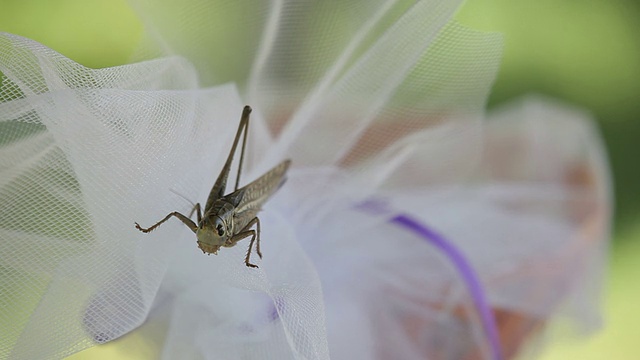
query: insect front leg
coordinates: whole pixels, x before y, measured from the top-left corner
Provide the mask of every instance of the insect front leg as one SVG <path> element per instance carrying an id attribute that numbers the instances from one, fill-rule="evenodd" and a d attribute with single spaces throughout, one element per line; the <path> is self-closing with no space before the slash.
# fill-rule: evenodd
<path id="1" fill-rule="evenodd" d="M 201 207 L 200 203 L 196 203 L 192 209 L 190 213 L 188 218 L 191 219 L 192 216 L 195 211 L 197 215 L 197 224 L 200 224 L 202 219 Z"/>
<path id="2" fill-rule="evenodd" d="M 155 224 L 148 228 L 142 228 L 136 221 L 135 227 L 139 230 L 145 233 L 152 231 L 172 217 L 177 217 L 181 221 L 195 233 L 196 233 L 197 229 L 197 225 L 189 218 L 178 212 L 172 212 L 164 218 Z"/>
<path id="3" fill-rule="evenodd" d="M 247 253 L 245 258 L 245 262 L 246 266 L 256 268 L 259 266 L 250 263 L 250 257 L 254 242 L 257 241 L 256 248 L 258 254 L 261 259 L 262 255 L 260 249 L 260 223 L 259 218 L 255 217 L 237 234 L 232 237 L 225 243 L 224 247 L 231 247 L 241 240 L 250 236 L 252 236 Z M 256 225 L 257 231 L 250 229 L 254 225 Z"/>
<path id="4" fill-rule="evenodd" d="M 260 248 L 260 221 L 258 217 L 256 217 L 251 221 L 253 222 L 254 220 L 256 224 L 257 234 L 256 251 L 260 258 L 262 258 L 262 254 Z"/>

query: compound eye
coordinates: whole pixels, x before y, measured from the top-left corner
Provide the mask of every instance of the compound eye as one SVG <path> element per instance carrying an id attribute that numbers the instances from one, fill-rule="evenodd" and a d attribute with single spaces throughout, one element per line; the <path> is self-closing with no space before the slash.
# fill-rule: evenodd
<path id="1" fill-rule="evenodd" d="M 220 224 L 218 224 L 216 228 L 217 232 L 219 236 L 223 236 L 224 234 L 224 229 L 222 225 Z"/>

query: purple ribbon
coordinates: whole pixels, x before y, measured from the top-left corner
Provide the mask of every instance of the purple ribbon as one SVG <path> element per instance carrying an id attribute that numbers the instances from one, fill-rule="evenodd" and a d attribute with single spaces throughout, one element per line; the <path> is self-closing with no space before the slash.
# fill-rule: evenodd
<path id="1" fill-rule="evenodd" d="M 478 276 L 464 255 L 449 241 L 445 237 L 421 223 L 417 220 L 405 214 L 400 214 L 390 219 L 390 222 L 401 226 L 411 231 L 424 239 L 441 251 L 444 255 L 448 257 L 458 271 L 466 286 L 472 298 L 475 307 L 480 317 L 481 322 L 489 343 L 493 360 L 503 360 L 502 350 L 500 344 L 497 327 L 495 319 L 486 299 L 486 296 Z M 398 213 L 390 209 L 384 200 L 376 199 L 369 199 L 357 205 L 356 208 L 378 215 Z"/>
<path id="2" fill-rule="evenodd" d="M 390 220 L 392 223 L 400 225 L 406 228 L 425 239 L 445 254 L 455 266 L 465 283 L 472 297 L 476 310 L 480 316 L 482 324 L 488 339 L 492 354 L 494 360 L 502 360 L 503 358 L 495 319 L 487 302 L 486 297 L 481 284 L 475 272 L 463 255 L 455 246 L 444 237 L 435 231 L 427 227 L 416 220 L 404 214 L 400 214 Z"/>

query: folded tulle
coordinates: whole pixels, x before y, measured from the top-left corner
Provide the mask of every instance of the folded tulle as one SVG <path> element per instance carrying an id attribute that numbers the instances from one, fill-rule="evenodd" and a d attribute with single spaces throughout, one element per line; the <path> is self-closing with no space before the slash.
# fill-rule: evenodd
<path id="1" fill-rule="evenodd" d="M 555 315 L 565 314 L 584 328 L 597 323 L 598 304 L 587 302 L 598 289 L 606 247 L 610 211 L 606 162 L 597 135 L 583 114 L 543 100 L 529 100 L 484 123 L 482 109 L 498 65 L 500 36 L 473 32 L 448 21 L 459 3 L 449 1 L 316 3 L 277 1 L 241 13 L 245 2 L 224 6 L 214 2 L 190 2 L 184 6 L 138 1 L 135 6 L 154 38 L 146 43 L 139 57 L 166 56 L 113 68 L 90 70 L 29 39 L 0 34 L 0 203 L 0 304 L 0 358 L 57 358 L 133 333 L 157 345 L 157 354 L 163 358 L 360 359 L 489 359 L 510 358 Z M 294 160 L 286 183 L 261 211 L 263 257 L 256 271 L 244 266 L 245 243 L 208 257 L 199 252 L 192 232 L 173 220 L 147 236 L 136 231 L 134 221 L 149 225 L 174 210 L 189 214 L 193 202 L 203 202 L 222 167 L 244 103 L 253 107 L 244 184 L 287 156 Z M 403 215 L 439 238 L 430 242 L 399 219 Z M 242 22 L 224 20 L 243 13 Z M 318 20 L 315 26 L 308 25 L 310 16 Z"/>

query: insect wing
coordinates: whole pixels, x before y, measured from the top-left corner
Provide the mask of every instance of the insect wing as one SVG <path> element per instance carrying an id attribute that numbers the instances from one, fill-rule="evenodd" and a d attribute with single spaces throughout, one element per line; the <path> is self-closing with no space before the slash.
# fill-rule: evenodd
<path id="1" fill-rule="evenodd" d="M 241 194 L 236 205 L 236 217 L 247 221 L 251 220 L 273 193 L 279 189 L 286 179 L 285 176 L 290 164 L 290 160 L 286 160 L 281 163 L 270 170 L 259 178 L 234 192 L 226 197 L 233 198 L 236 193 Z"/>

